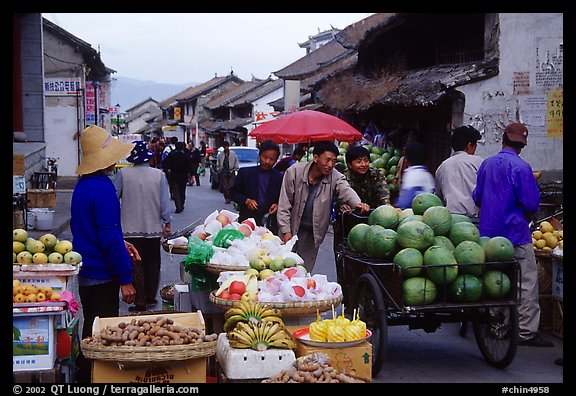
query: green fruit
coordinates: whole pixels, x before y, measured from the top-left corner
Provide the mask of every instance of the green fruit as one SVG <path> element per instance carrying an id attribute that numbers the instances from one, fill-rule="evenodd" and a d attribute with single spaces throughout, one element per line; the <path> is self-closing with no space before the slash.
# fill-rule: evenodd
<path id="1" fill-rule="evenodd" d="M 388 162 L 388 166 L 392 167 L 390 166 L 398 165 L 400 158 L 400 156 L 395 155 L 391 157 Z"/>
<path id="2" fill-rule="evenodd" d="M 281 271 L 283 268 L 284 270 L 284 260 L 281 258 L 274 258 L 270 263 L 268 267 L 273 271 Z"/>
<path id="3" fill-rule="evenodd" d="M 57 238 L 55 235 L 51 234 L 43 234 L 39 239 L 40 243 L 41 242 L 45 245 L 46 249 L 53 249 L 55 246 L 57 242 Z"/>
<path id="4" fill-rule="evenodd" d="M 455 280 L 449 285 L 449 295 L 451 300 L 457 302 L 475 302 L 481 299 L 482 293 L 482 282 L 479 277 L 472 275 L 466 274 L 457 276 Z"/>
<path id="5" fill-rule="evenodd" d="M 432 206 L 425 210 L 422 216 L 423 216 L 422 221 L 430 226 L 433 230 L 436 236 L 442 235 L 446 235 L 450 230 L 452 226 L 452 215 L 446 207 L 442 206 Z"/>
<path id="6" fill-rule="evenodd" d="M 478 242 L 483 249 L 485 249 L 487 243 L 491 238 L 487 236 L 480 236 L 479 238 L 479 242 Z"/>
<path id="7" fill-rule="evenodd" d="M 465 240 L 473 241 L 479 243 L 479 232 L 477 227 L 475 224 L 466 222 L 459 222 L 452 225 L 448 235 L 453 244 L 457 247 L 459 243 Z"/>
<path id="8" fill-rule="evenodd" d="M 483 285 L 485 294 L 488 299 L 501 299 L 505 297 L 508 293 L 510 289 L 510 280 L 508 276 L 504 273 L 500 271 L 496 270 L 489 270 L 484 273 L 483 278 Z"/>
<path id="9" fill-rule="evenodd" d="M 297 262 L 295 258 L 291 257 L 285 257 L 284 260 L 283 265 L 284 263 L 284 268 L 288 268 L 295 267 L 297 264 Z"/>
<path id="10" fill-rule="evenodd" d="M 73 246 L 71 242 L 67 240 L 61 240 L 56 243 L 53 250 L 63 255 L 64 255 L 73 249 Z"/>
<path id="11" fill-rule="evenodd" d="M 402 285 L 403 289 L 403 299 L 404 305 L 411 306 L 421 306 L 431 304 L 436 298 L 437 292 L 436 285 L 431 280 L 424 277 L 413 277 L 403 281 Z"/>
<path id="12" fill-rule="evenodd" d="M 372 258 L 382 259 L 392 257 L 397 250 L 397 234 L 395 230 L 385 228 L 379 225 L 373 225 L 370 230 L 366 234 L 366 255 Z"/>
<path id="13" fill-rule="evenodd" d="M 33 262 L 33 254 L 26 250 L 24 250 L 17 255 L 17 262 L 21 264 L 29 264 Z"/>
<path id="14" fill-rule="evenodd" d="M 384 152 L 385 151 L 381 148 L 377 146 L 373 146 L 375 147 L 372 147 L 371 152 L 377 155 L 381 156 Z"/>
<path id="15" fill-rule="evenodd" d="M 441 235 L 437 236 L 435 236 L 434 239 L 433 245 L 445 247 L 446 248 L 453 252 L 455 251 L 455 247 L 454 245 L 448 237 Z"/>
<path id="16" fill-rule="evenodd" d="M 486 261 L 493 262 L 498 262 L 513 261 L 515 254 L 515 249 L 511 242 L 505 237 L 501 236 L 497 236 L 490 239 L 486 244 L 485 249 L 486 257 Z"/>
<path id="17" fill-rule="evenodd" d="M 18 254 L 26 249 L 26 248 L 25 244 L 19 241 L 13 241 L 13 252 L 17 254 Z"/>
<path id="18" fill-rule="evenodd" d="M 481 276 L 484 270 L 484 264 L 472 265 L 476 263 L 484 263 L 485 259 L 485 254 L 484 250 L 479 243 L 472 241 L 463 241 L 455 248 L 454 255 L 458 264 L 464 264 L 459 266 L 459 272 L 462 274 L 469 274 L 479 276 Z"/>
<path id="19" fill-rule="evenodd" d="M 422 253 L 418 250 L 414 248 L 404 248 L 397 253 L 394 257 L 393 262 L 403 268 L 403 274 L 404 278 L 410 278 L 415 277 L 421 275 L 423 268 L 423 257 Z"/>
<path id="20" fill-rule="evenodd" d="M 452 223 L 454 224 L 460 222 L 469 222 L 471 223 L 472 221 L 468 216 L 460 214 L 452 214 Z"/>
<path id="21" fill-rule="evenodd" d="M 44 244 L 38 240 L 35 240 L 31 239 L 33 240 L 28 240 L 26 243 L 26 250 L 33 254 L 38 253 L 43 253 L 45 249 L 46 248 Z"/>
<path id="22" fill-rule="evenodd" d="M 366 233 L 371 229 L 370 225 L 363 223 L 359 223 L 351 228 L 348 235 L 347 240 L 347 245 L 350 250 L 357 253 L 361 253 L 365 252 L 366 248 Z"/>
<path id="23" fill-rule="evenodd" d="M 430 207 L 435 206 L 443 206 L 442 200 L 436 195 L 431 193 L 425 192 L 421 192 L 414 197 L 411 204 L 414 214 L 423 215 L 426 210 Z"/>
<path id="24" fill-rule="evenodd" d="M 54 264 L 58 264 L 63 262 L 64 260 L 64 256 L 57 252 L 53 252 L 48 255 L 48 262 Z"/>
<path id="25" fill-rule="evenodd" d="M 249 260 L 249 266 L 259 271 L 266 269 L 266 265 L 265 264 L 262 260 L 258 259 L 251 259 L 253 260 Z"/>
<path id="26" fill-rule="evenodd" d="M 420 221 L 424 220 L 422 215 L 417 215 L 413 214 L 404 217 L 400 220 L 397 226 L 397 228 L 401 226 L 403 224 L 407 222 L 415 220 Z M 410 210 L 412 210 L 411 208 Z"/>
<path id="27" fill-rule="evenodd" d="M 78 264 L 82 262 L 82 258 L 80 254 L 79 253 L 74 251 L 70 251 L 63 256 L 64 260 L 65 263 L 69 264 L 74 265 Z"/>
<path id="28" fill-rule="evenodd" d="M 27 241 L 28 237 L 28 233 L 26 230 L 19 228 L 15 229 L 13 229 L 13 241 L 18 241 L 24 243 Z"/>
<path id="29" fill-rule="evenodd" d="M 400 225 L 397 229 L 397 242 L 399 246 L 403 248 L 410 247 L 423 251 L 430 247 L 434 241 L 434 233 L 430 226 L 418 220 L 411 220 L 413 221 L 408 221 Z"/>
<path id="30" fill-rule="evenodd" d="M 451 282 L 458 276 L 458 266 L 453 264 L 457 264 L 455 257 L 450 250 L 444 247 L 432 245 L 423 253 L 423 261 L 426 268 L 426 276 L 430 279 L 437 285 L 443 285 Z"/>
<path id="31" fill-rule="evenodd" d="M 385 167 L 386 165 L 386 164 L 382 158 L 376 158 L 372 163 L 374 167 L 375 168 L 379 168 L 381 169 Z"/>
<path id="32" fill-rule="evenodd" d="M 396 229 L 399 219 L 399 214 L 396 208 L 389 204 L 379 206 L 371 212 L 368 218 L 368 225 L 379 225 L 385 228 L 392 229 Z"/>

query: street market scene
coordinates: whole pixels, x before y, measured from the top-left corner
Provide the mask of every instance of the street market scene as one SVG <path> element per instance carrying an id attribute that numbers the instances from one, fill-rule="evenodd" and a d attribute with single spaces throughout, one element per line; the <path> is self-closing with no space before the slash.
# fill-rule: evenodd
<path id="1" fill-rule="evenodd" d="M 112 101 L 114 72 L 91 43 L 37 13 L 13 14 L 14 59 L 13 164 L 13 383 L 121 384 L 290 383 L 476 383 L 539 386 L 545 394 L 563 379 L 563 13 L 376 13 L 347 26 L 307 36 L 305 55 L 264 78 L 242 79 L 233 72 L 174 91 L 168 98 L 146 98 L 126 110 Z"/>

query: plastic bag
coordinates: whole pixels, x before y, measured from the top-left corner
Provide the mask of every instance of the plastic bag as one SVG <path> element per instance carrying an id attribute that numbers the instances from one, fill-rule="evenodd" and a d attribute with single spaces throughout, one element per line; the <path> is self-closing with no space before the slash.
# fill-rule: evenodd
<path id="1" fill-rule="evenodd" d="M 189 268 L 194 265 L 204 265 L 211 259 L 214 254 L 214 251 L 211 246 L 203 241 L 197 237 L 190 237 L 188 243 L 188 254 L 183 261 L 184 265 L 184 269 L 188 272 L 190 272 Z"/>
<path id="2" fill-rule="evenodd" d="M 224 229 L 219 231 L 213 238 L 212 241 L 213 245 L 218 247 L 227 248 L 230 246 L 231 241 L 238 239 L 242 239 L 246 236 L 240 231 L 235 229 Z"/>

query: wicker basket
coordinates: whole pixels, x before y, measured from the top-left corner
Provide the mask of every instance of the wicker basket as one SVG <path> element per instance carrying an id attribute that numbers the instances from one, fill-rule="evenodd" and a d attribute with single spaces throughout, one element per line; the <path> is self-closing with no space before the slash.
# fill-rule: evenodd
<path id="1" fill-rule="evenodd" d="M 206 263 L 205 267 L 206 271 L 217 274 L 228 271 L 245 271 L 251 267 L 249 266 L 235 266 L 216 264 L 210 263 Z"/>
<path id="2" fill-rule="evenodd" d="M 114 346 L 116 347 L 90 344 L 88 339 L 81 340 L 81 349 L 84 356 L 89 359 L 110 361 L 123 362 L 148 362 L 184 360 L 211 356 L 215 354 L 217 341 L 204 342 L 197 344 L 193 344 L 162 346 L 141 347 L 131 346 Z"/>
<path id="3" fill-rule="evenodd" d="M 281 310 L 282 314 L 286 316 L 305 315 L 315 314 L 317 311 L 322 312 L 331 310 L 333 306 L 336 307 L 342 302 L 342 295 L 335 298 L 327 300 L 294 302 L 265 302 L 259 301 L 260 304 L 264 304 Z M 209 296 L 211 302 L 224 309 L 228 309 L 238 304 L 238 300 L 227 300 L 216 297 L 214 291 L 212 291 Z"/>
<path id="4" fill-rule="evenodd" d="M 171 245 L 166 242 L 162 242 L 162 244 L 163 250 L 171 254 L 180 254 L 187 255 L 188 253 L 188 246 L 186 245 Z"/>

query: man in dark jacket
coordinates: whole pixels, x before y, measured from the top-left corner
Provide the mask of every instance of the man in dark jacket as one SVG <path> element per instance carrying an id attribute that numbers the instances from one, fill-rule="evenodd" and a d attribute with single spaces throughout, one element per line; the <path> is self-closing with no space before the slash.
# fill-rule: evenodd
<path id="1" fill-rule="evenodd" d="M 190 155 L 185 152 L 185 142 L 177 142 L 175 145 L 175 149 L 170 152 L 162 162 L 163 167 L 167 173 L 171 191 L 172 191 L 176 210 L 174 211 L 177 213 L 181 213 L 184 209 L 186 194 L 186 189 L 191 162 Z"/>
<path id="2" fill-rule="evenodd" d="M 259 161 L 260 165 L 256 166 L 243 168 L 239 169 L 235 182 L 231 190 L 231 199 L 239 205 L 239 222 L 249 218 L 254 218 L 258 225 L 264 226 L 263 221 L 264 216 L 268 213 L 271 217 L 269 228 L 272 232 L 276 233 L 277 229 L 275 218 L 278 206 L 278 201 L 283 177 L 281 173 L 273 169 L 280 153 L 279 146 L 271 140 L 267 140 L 261 143 L 259 150 Z"/>

